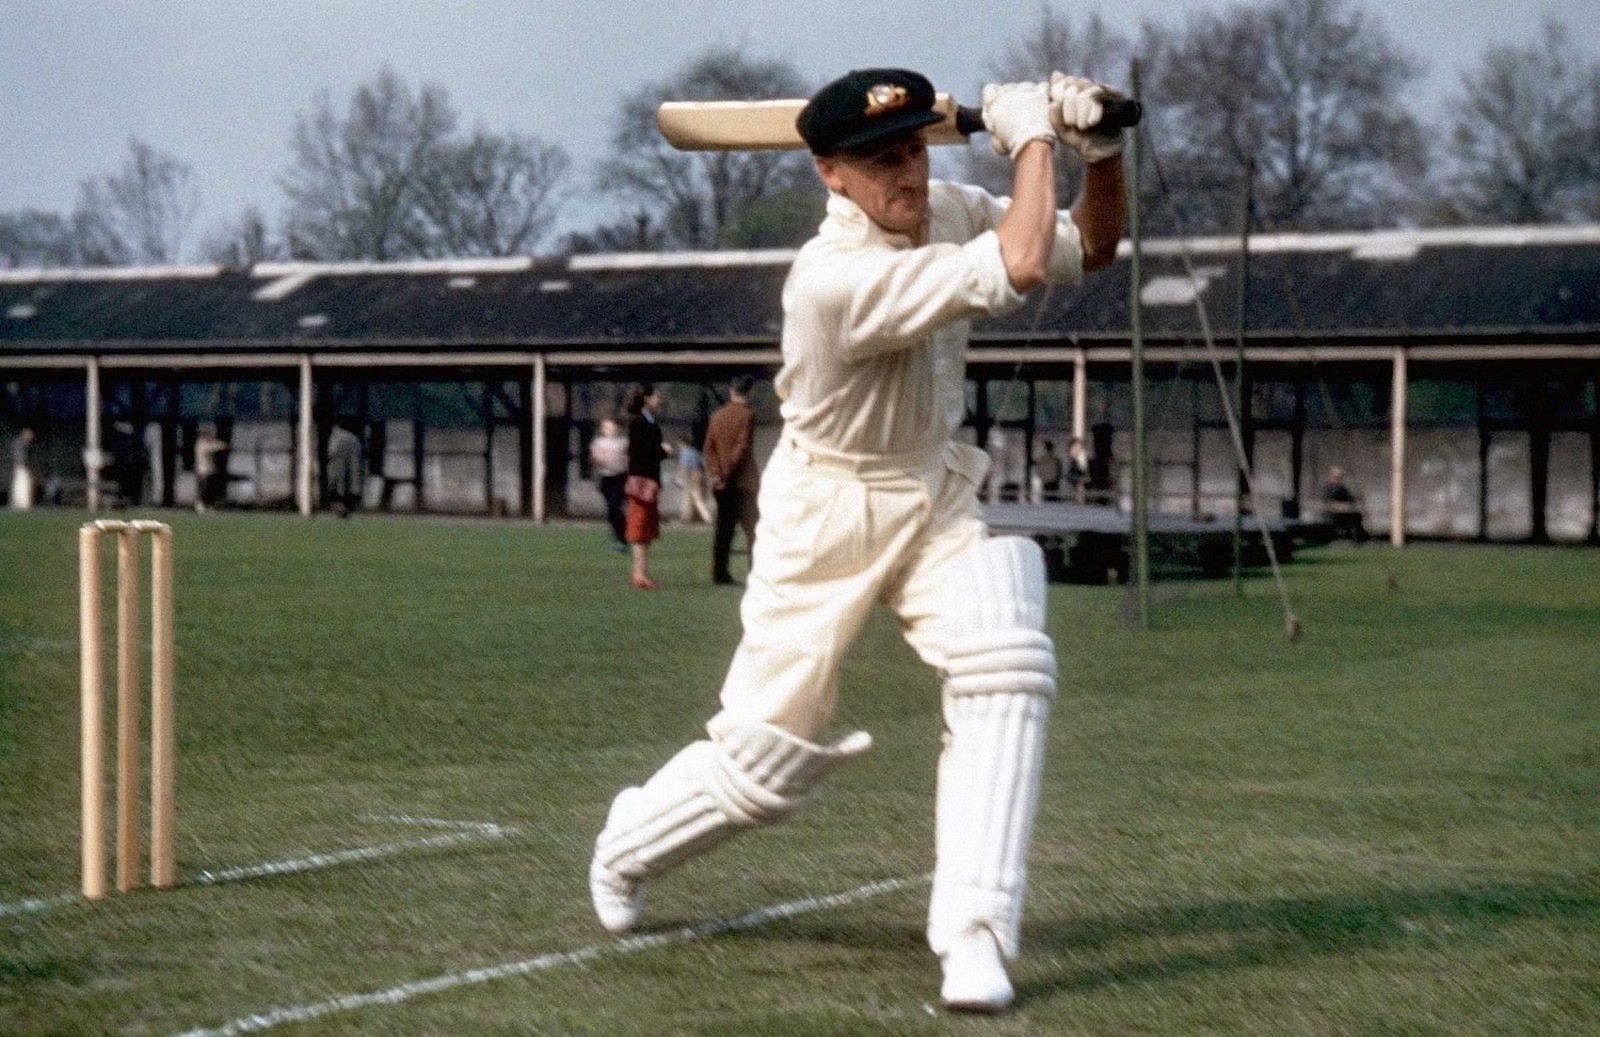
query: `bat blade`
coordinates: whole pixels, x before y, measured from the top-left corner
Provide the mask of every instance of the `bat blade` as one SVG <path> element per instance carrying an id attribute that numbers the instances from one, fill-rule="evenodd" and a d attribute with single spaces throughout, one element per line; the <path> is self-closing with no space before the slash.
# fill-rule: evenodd
<path id="1" fill-rule="evenodd" d="M 665 139 L 676 149 L 696 151 L 742 150 L 792 150 L 806 147 L 794 123 L 806 103 L 803 98 L 759 101 L 696 101 L 663 103 L 658 110 L 658 126 Z M 934 108 L 944 116 L 943 121 L 927 128 L 930 144 L 962 144 L 967 138 L 957 125 L 958 105 L 946 94 L 938 94 Z"/>

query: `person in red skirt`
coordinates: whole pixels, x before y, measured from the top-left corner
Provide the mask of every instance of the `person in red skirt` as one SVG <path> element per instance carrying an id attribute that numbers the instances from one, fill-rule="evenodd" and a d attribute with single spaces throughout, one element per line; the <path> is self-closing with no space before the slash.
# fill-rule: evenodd
<path id="1" fill-rule="evenodd" d="M 641 383 L 632 387 L 626 406 L 629 417 L 628 438 L 628 475 L 625 485 L 627 503 L 626 538 L 631 548 L 633 561 L 631 584 L 635 589 L 655 590 L 658 585 L 649 575 L 648 564 L 649 545 L 660 536 L 661 461 L 672 453 L 657 422 L 661 399 L 660 391 L 651 383 Z"/>

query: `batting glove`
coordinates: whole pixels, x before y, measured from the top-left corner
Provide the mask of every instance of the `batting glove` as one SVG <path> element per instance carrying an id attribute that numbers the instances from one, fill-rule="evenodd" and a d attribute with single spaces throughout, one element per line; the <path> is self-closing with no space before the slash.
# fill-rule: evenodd
<path id="1" fill-rule="evenodd" d="M 1050 117 L 1059 139 L 1078 153 L 1085 163 L 1095 163 L 1117 156 L 1122 152 L 1124 144 L 1122 132 L 1097 130 L 1102 118 L 1105 101 L 1126 97 L 1122 93 L 1090 79 L 1053 72 L 1049 82 Z"/>
<path id="2" fill-rule="evenodd" d="M 1051 119 L 1052 106 L 1047 84 L 1038 82 L 987 84 L 982 90 L 982 120 L 991 137 L 991 143 L 997 154 L 1007 155 L 1014 160 L 1026 144 L 1034 140 L 1046 140 L 1053 145 L 1058 136 Z"/>

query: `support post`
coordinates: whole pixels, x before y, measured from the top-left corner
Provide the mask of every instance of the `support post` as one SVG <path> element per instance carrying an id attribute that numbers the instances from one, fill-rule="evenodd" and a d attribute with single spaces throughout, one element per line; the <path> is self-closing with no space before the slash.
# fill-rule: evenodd
<path id="1" fill-rule="evenodd" d="M 1072 436 L 1087 446 L 1088 437 L 1087 412 L 1087 351 L 1081 348 L 1076 351 L 1074 359 L 1074 368 L 1072 398 Z"/>
<path id="2" fill-rule="evenodd" d="M 1243 177 L 1240 222 L 1240 266 L 1239 287 L 1236 299 L 1237 319 L 1235 383 L 1235 405 L 1244 450 L 1243 463 L 1248 468 L 1251 459 L 1249 445 L 1251 441 L 1247 418 L 1248 398 L 1245 349 L 1249 284 L 1249 242 L 1252 225 L 1254 156 L 1247 158 Z M 1236 475 L 1234 520 L 1232 534 L 1232 580 L 1235 594 L 1243 595 L 1243 517 L 1248 487 L 1248 476 L 1244 467 Z"/>
<path id="3" fill-rule="evenodd" d="M 1526 412 L 1530 415 L 1529 440 L 1529 491 L 1531 528 L 1528 540 L 1533 543 L 1549 544 L 1548 519 L 1550 457 L 1553 431 L 1550 415 L 1553 402 L 1548 385 L 1543 379 L 1534 377 L 1529 379 L 1527 394 L 1529 402 Z"/>
<path id="4" fill-rule="evenodd" d="M 1590 440 L 1591 453 L 1590 460 L 1591 475 L 1590 486 L 1591 527 L 1589 537 L 1590 543 L 1600 543 L 1600 370 L 1591 376 L 1591 396 L 1593 400 L 1594 411 L 1591 415 Z"/>
<path id="5" fill-rule="evenodd" d="M 1407 355 L 1402 347 L 1394 349 L 1392 383 L 1391 416 L 1391 469 L 1390 492 L 1391 496 L 1390 541 L 1394 547 L 1404 546 L 1406 513 L 1405 506 L 1405 475 L 1407 407 Z"/>
<path id="6" fill-rule="evenodd" d="M 1023 429 L 1024 439 L 1023 477 L 1018 489 L 1018 501 L 1035 501 L 1031 491 L 1034 483 L 1034 447 L 1036 430 L 1035 425 L 1037 410 L 1037 384 L 1031 376 L 1027 384 L 1027 415 Z"/>
<path id="7" fill-rule="evenodd" d="M 1489 463 L 1491 440 L 1487 418 L 1487 407 L 1482 375 L 1475 376 L 1476 429 L 1478 438 L 1477 537 L 1478 541 L 1487 541 L 1489 533 L 1489 510 L 1488 493 Z"/>
<path id="8" fill-rule="evenodd" d="M 1141 137 L 1136 127 L 1129 133 L 1128 148 L 1130 159 L 1127 170 L 1130 182 L 1127 193 L 1131 252 L 1130 301 L 1130 371 L 1133 413 L 1133 450 L 1132 467 L 1133 483 L 1132 548 L 1137 620 L 1140 629 L 1150 629 L 1148 531 L 1148 486 L 1145 401 L 1143 376 L 1142 271 L 1140 209 Z M 1136 101 L 1140 95 L 1138 60 L 1132 63 L 1130 74 L 1132 95 Z"/>
<path id="9" fill-rule="evenodd" d="M 86 415 L 84 459 L 86 479 L 86 507 L 91 513 L 100 511 L 102 504 L 102 467 L 101 463 L 102 427 L 102 397 L 100 363 L 98 357 L 89 357 L 86 368 Z"/>
<path id="10" fill-rule="evenodd" d="M 178 423 L 181 411 L 176 376 L 170 376 L 161 382 L 165 397 L 165 409 L 160 424 L 161 480 L 160 503 L 165 506 L 173 506 L 176 501 L 175 487 L 179 456 L 178 441 Z"/>
<path id="11" fill-rule="evenodd" d="M 1191 439 L 1190 477 L 1191 491 L 1191 516 L 1198 521 L 1204 513 L 1202 498 L 1202 430 L 1200 418 L 1201 410 L 1201 382 L 1197 379 L 1190 379 Z"/>
<path id="12" fill-rule="evenodd" d="M 531 422 L 533 388 L 531 376 L 521 380 L 519 391 L 521 398 L 521 407 L 517 415 L 518 445 L 518 472 L 519 490 L 518 513 L 529 518 L 533 516 L 534 449 Z"/>
<path id="13" fill-rule="evenodd" d="M 297 480 L 296 495 L 299 513 L 303 516 L 310 517 L 314 510 L 313 487 L 313 462 L 315 443 L 315 436 L 313 420 L 314 394 L 311 355 L 303 354 L 300 359 L 299 370 L 299 401 L 297 455 Z"/>
<path id="14" fill-rule="evenodd" d="M 497 512 L 494 479 L 494 439 L 497 422 L 492 384 L 485 378 L 480 399 L 480 406 L 485 435 L 483 459 L 484 471 L 485 513 L 492 517 Z"/>
<path id="15" fill-rule="evenodd" d="M 538 525 L 547 522 L 546 505 L 546 493 L 548 462 L 548 452 L 546 430 L 546 393 L 547 375 L 545 357 L 541 354 L 534 357 L 531 379 L 531 396 L 528 411 L 532 425 L 533 453 L 533 519 Z"/>
<path id="16" fill-rule="evenodd" d="M 1307 421 L 1306 392 L 1306 382 L 1297 378 L 1294 383 L 1294 400 L 1291 427 L 1291 473 L 1292 499 L 1295 519 L 1302 517 L 1302 489 L 1304 462 L 1304 444 Z"/>
<path id="17" fill-rule="evenodd" d="M 425 508 L 426 428 L 422 406 L 419 402 L 415 407 L 412 426 L 413 498 L 413 511 L 420 514 Z"/>

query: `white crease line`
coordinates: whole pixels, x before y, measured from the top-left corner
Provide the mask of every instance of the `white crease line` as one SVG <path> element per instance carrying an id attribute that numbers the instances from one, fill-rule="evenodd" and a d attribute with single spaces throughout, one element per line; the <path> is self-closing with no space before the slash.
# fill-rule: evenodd
<path id="1" fill-rule="evenodd" d="M 330 852 L 315 853 L 302 857 L 231 868 L 216 872 L 202 871 L 191 878 L 188 884 L 209 885 L 251 878 L 289 874 L 322 869 L 352 862 L 378 860 L 411 850 L 438 848 L 487 839 L 503 838 L 516 834 L 516 829 L 496 827 L 494 831 L 474 830 Z"/>
<path id="2" fill-rule="evenodd" d="M 414 850 L 433 849 L 477 841 L 507 838 L 520 834 L 518 828 L 486 822 L 455 822 L 436 819 L 412 819 L 417 823 L 428 821 L 437 826 L 460 827 L 466 829 L 448 834 L 354 848 L 340 851 L 317 852 L 301 857 L 226 868 L 216 871 L 202 871 L 182 881 L 179 886 L 205 886 L 254 878 L 292 874 L 323 869 L 349 863 L 377 860 Z M 68 893 L 0 905 L 0 918 L 38 913 L 84 901 L 82 894 Z M 363 815 L 360 819 L 400 821 L 405 815 Z"/>
<path id="3" fill-rule="evenodd" d="M 339 995 L 317 1002 L 277 1008 L 233 1020 L 217 1028 L 198 1028 L 183 1032 L 179 1037 L 231 1037 L 363 1008 L 398 1004 L 415 997 L 548 970 L 567 965 L 583 964 L 599 958 L 629 955 L 664 946 L 698 940 L 757 927 L 773 921 L 842 906 L 929 881 L 930 874 L 909 878 L 893 878 L 871 883 L 843 892 L 795 900 L 763 908 L 729 919 L 718 919 L 667 932 L 641 935 L 570 951 L 549 953 L 527 959 L 441 975 L 372 992 Z"/>
<path id="4" fill-rule="evenodd" d="M 430 827 L 464 831 L 473 831 L 497 835 L 515 833 L 516 829 L 491 822 L 477 822 L 423 817 L 401 814 L 389 814 L 368 813 L 357 815 L 357 820 L 364 821 L 393 823 L 421 827 Z"/>
<path id="5" fill-rule="evenodd" d="M 68 893 L 42 898 L 32 898 L 9 904 L 0 904 L 0 918 L 45 911 L 64 906 L 82 898 L 77 894 Z"/>

